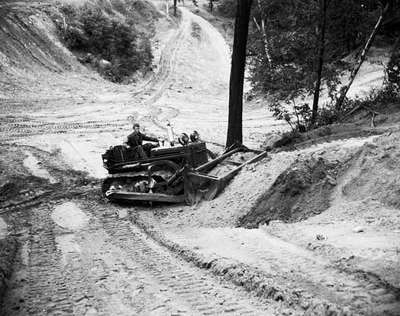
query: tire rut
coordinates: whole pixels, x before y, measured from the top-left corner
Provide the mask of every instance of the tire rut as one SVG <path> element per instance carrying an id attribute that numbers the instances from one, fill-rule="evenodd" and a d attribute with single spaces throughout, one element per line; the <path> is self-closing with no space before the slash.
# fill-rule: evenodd
<path id="1" fill-rule="evenodd" d="M 121 121 L 110 122 L 96 121 L 90 121 L 86 122 L 77 122 L 55 123 L 38 123 L 34 122 L 14 123 L 5 124 L 0 127 L 0 136 L 3 141 L 8 141 L 20 138 L 36 135 L 81 133 L 84 132 L 88 133 L 92 132 L 95 133 L 115 131 L 120 129 L 123 124 Z"/>
<path id="2" fill-rule="evenodd" d="M 59 200 L 54 202 L 47 202 L 39 207 L 13 213 L 14 222 L 30 227 L 16 234 L 20 245 L 24 245 L 20 249 L 17 263 L 0 314 L 9 315 L 85 315 L 92 313 L 99 315 L 149 315 L 152 310 L 157 315 L 257 315 L 274 314 L 266 311 L 270 308 L 252 297 L 243 290 L 218 281 L 206 272 L 185 263 L 151 240 L 137 227 L 127 219 L 120 219 L 108 210 L 97 205 L 82 208 L 90 218 L 87 226 L 77 231 L 58 226 L 52 219 L 52 213 L 56 205 L 69 200 Z M 73 200 L 75 204 L 87 205 L 81 200 Z"/>
<path id="3" fill-rule="evenodd" d="M 0 215 L 3 214 L 13 211 L 16 211 L 22 208 L 28 208 L 42 203 L 44 198 L 51 194 L 53 191 L 48 190 L 35 192 L 31 191 L 17 195 L 17 201 L 5 201 L 0 203 Z"/>
<path id="4" fill-rule="evenodd" d="M 201 315 L 220 315 L 224 314 L 231 315 L 261 315 L 264 308 L 260 305 L 255 308 L 246 307 L 249 303 L 242 299 L 238 299 L 236 293 L 232 292 L 229 296 L 219 295 L 218 301 L 212 293 L 222 293 L 220 286 L 212 283 L 209 277 L 203 275 L 199 277 L 199 270 L 192 267 L 188 267 L 182 262 L 174 258 L 163 249 L 157 245 L 153 244 L 148 238 L 140 229 L 129 222 L 125 221 L 119 221 L 111 217 L 103 217 L 102 220 L 104 229 L 112 236 L 112 242 L 117 245 L 127 253 L 132 258 L 141 265 L 161 284 L 166 286 Z M 224 306 L 220 305 L 222 300 Z"/>
<path id="5" fill-rule="evenodd" d="M 248 231 L 244 232 L 227 230 L 215 234 L 213 238 L 218 241 L 222 248 L 212 242 L 208 243 L 196 242 L 199 237 L 195 237 L 189 242 L 191 236 L 174 235 L 173 240 L 183 247 L 196 247 L 200 249 L 206 249 L 203 255 L 210 257 L 210 253 L 221 258 L 232 258 L 232 262 L 240 262 L 246 265 L 249 269 L 254 268 L 260 271 L 272 281 L 281 287 L 289 289 L 295 289 L 303 297 L 308 299 L 313 297 L 350 310 L 355 314 L 368 315 L 395 315 L 400 306 L 399 302 L 400 294 L 398 289 L 388 287 L 381 283 L 355 275 L 354 272 L 347 273 L 337 268 L 330 262 L 321 257 L 314 255 L 311 251 L 303 249 L 273 237 L 266 237 L 262 234 L 253 235 Z"/>
<path id="6" fill-rule="evenodd" d="M 2 312 L 6 315 L 42 315 L 44 314 L 57 315 L 73 314 L 73 303 L 70 299 L 63 273 L 63 271 L 58 268 L 59 254 L 55 240 L 55 224 L 49 216 L 50 210 L 42 207 L 28 215 L 31 224 L 28 235 L 24 235 L 29 254 L 26 262 L 20 264 L 23 268 L 18 272 L 22 273 L 11 281 L 10 288 L 5 298 Z M 23 297 L 17 299 L 13 294 L 22 288 Z"/>

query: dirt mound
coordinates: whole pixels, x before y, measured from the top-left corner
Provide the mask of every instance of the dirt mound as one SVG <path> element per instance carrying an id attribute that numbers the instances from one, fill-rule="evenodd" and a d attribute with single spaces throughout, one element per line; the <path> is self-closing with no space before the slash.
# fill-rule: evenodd
<path id="1" fill-rule="evenodd" d="M 400 133 L 396 132 L 388 136 L 379 137 L 375 142 L 364 145 L 358 157 L 354 158 L 351 168 L 352 172 L 348 176 L 347 182 L 342 189 L 342 193 L 348 198 L 354 200 L 362 200 L 368 198 L 372 198 L 390 207 L 400 208 L 400 146 L 398 145 L 400 140 Z"/>
<path id="2" fill-rule="evenodd" d="M 239 219 L 239 226 L 243 226 L 249 228 L 254 228 L 261 224 L 268 223 L 272 220 L 280 220 L 288 222 L 305 219 L 313 215 L 318 214 L 325 210 L 329 207 L 329 199 L 335 185 L 338 165 L 320 158 L 313 158 L 296 161 L 278 177 L 274 183 L 257 201 L 249 213 Z"/>

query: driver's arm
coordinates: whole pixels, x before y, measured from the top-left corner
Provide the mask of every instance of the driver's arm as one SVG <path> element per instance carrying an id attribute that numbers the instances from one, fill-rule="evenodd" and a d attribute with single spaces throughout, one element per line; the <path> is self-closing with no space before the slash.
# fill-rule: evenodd
<path id="1" fill-rule="evenodd" d="M 148 136 L 143 134 L 142 135 L 142 139 L 146 141 L 157 142 L 159 141 L 157 138 Z"/>

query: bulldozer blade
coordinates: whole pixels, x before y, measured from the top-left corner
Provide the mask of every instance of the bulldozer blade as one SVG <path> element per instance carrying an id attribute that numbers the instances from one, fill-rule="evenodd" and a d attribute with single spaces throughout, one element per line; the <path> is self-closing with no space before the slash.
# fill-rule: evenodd
<path id="1" fill-rule="evenodd" d="M 213 181 L 209 187 L 204 194 L 204 199 L 208 201 L 210 201 L 212 200 L 223 190 L 224 186 L 222 181 Z"/>
<path id="2" fill-rule="evenodd" d="M 117 191 L 112 192 L 106 192 L 106 196 L 109 200 L 122 202 L 127 201 L 143 201 L 156 202 L 179 203 L 184 202 L 185 198 L 184 195 L 170 195 L 158 193 L 147 193 L 133 192 Z"/>

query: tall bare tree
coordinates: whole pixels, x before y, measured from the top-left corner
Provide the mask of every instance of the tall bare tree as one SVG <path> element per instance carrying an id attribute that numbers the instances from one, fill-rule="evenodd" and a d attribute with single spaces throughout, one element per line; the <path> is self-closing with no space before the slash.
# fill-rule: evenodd
<path id="1" fill-rule="evenodd" d="M 235 22 L 234 37 L 230 77 L 229 98 L 229 109 L 228 126 L 226 147 L 228 147 L 236 143 L 241 145 L 243 141 L 242 124 L 243 98 L 243 88 L 246 59 L 246 51 L 248 31 L 252 0 L 237 0 L 237 6 Z"/>
<path id="2" fill-rule="evenodd" d="M 323 65 L 324 64 L 325 42 L 326 27 L 327 17 L 327 10 L 328 0 L 319 0 L 320 12 L 319 33 L 318 48 L 318 56 L 317 73 L 317 77 L 314 92 L 311 121 L 311 125 L 314 125 L 316 121 L 318 113 L 318 106 L 321 86 Z"/>
<path id="3" fill-rule="evenodd" d="M 258 31 L 261 33 L 263 41 L 264 46 L 264 50 L 269 66 L 272 66 L 272 60 L 270 52 L 270 46 L 267 35 L 266 30 L 266 25 L 265 21 L 266 19 L 263 12 L 264 12 L 261 4 L 261 0 L 257 0 L 257 5 L 259 10 L 260 16 L 260 24 L 255 17 L 253 17 L 254 23 Z"/>
<path id="4" fill-rule="evenodd" d="M 174 0 L 173 4 L 174 3 L 173 5 L 174 7 L 174 15 L 176 18 L 177 14 L 177 0 Z"/>
<path id="5" fill-rule="evenodd" d="M 336 105 L 337 110 L 341 110 L 343 103 L 350 88 L 358 72 L 361 67 L 372 44 L 374 39 L 380 28 L 384 19 L 384 17 L 389 7 L 390 1 L 388 1 L 373 29 L 368 39 L 365 44 L 360 56 L 357 62 L 350 75 L 349 81 L 346 85 L 342 87 Z"/>

